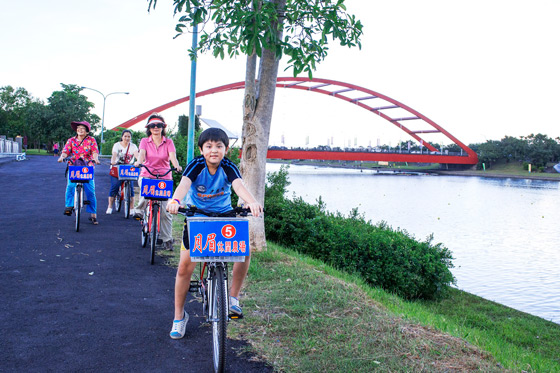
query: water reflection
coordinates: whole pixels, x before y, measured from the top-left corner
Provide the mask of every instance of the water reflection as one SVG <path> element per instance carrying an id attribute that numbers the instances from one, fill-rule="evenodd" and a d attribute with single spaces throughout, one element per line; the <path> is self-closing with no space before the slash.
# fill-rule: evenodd
<path id="1" fill-rule="evenodd" d="M 455 266 L 453 270 L 459 288 L 520 310 L 560 323 L 560 253 L 557 249 L 560 239 L 560 210 L 558 203 L 560 195 L 560 183 L 545 181 L 509 178 L 505 179 L 450 176 L 419 176 L 381 175 L 374 172 L 345 169 L 317 168 L 310 166 L 290 166 L 290 195 L 294 192 L 308 202 L 315 202 L 320 195 L 329 210 L 347 213 L 355 207 L 373 222 L 384 220 L 394 228 L 402 228 L 422 240 L 433 232 L 435 242 L 441 242 L 453 252 Z M 279 170 L 278 164 L 268 164 L 267 171 Z"/>

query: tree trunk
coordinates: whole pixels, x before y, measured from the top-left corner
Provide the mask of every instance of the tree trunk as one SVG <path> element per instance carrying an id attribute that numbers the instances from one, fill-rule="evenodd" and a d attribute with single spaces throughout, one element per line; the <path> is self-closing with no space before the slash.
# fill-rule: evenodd
<path id="1" fill-rule="evenodd" d="M 275 93 L 279 62 L 274 51 L 264 49 L 259 64 L 258 79 L 256 79 L 257 57 L 255 53 L 247 58 L 245 90 L 243 113 L 242 148 L 242 157 L 240 167 L 247 188 L 263 206 L 266 180 L 266 163 Z M 250 224 L 250 244 L 254 251 L 266 250 L 266 238 L 263 218 L 252 218 Z M 284 9 L 286 0 L 277 0 L 279 9 Z M 283 33 L 279 31 L 279 39 Z"/>

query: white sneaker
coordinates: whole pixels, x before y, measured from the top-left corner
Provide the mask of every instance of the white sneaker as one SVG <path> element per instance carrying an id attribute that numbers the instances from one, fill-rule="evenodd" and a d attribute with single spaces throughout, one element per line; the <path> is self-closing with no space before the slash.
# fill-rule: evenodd
<path id="1" fill-rule="evenodd" d="M 140 211 L 142 210 L 132 209 L 130 213 L 133 218 L 137 220 L 142 220 L 143 218 L 143 213 Z"/>
<path id="2" fill-rule="evenodd" d="M 239 316 L 242 316 L 243 314 L 242 308 L 241 308 L 239 304 L 239 300 L 236 297 L 230 296 L 229 299 L 230 300 L 229 305 L 229 310 L 230 312 Z"/>
<path id="3" fill-rule="evenodd" d="M 112 214 L 113 210 L 111 207 L 108 207 L 106 211 L 106 214 Z"/>
<path id="4" fill-rule="evenodd" d="M 170 333 L 170 337 L 173 339 L 180 339 L 184 337 L 187 323 L 189 318 L 189 316 L 185 310 L 184 312 L 184 316 L 182 320 L 174 320 L 173 323 L 172 329 Z"/>

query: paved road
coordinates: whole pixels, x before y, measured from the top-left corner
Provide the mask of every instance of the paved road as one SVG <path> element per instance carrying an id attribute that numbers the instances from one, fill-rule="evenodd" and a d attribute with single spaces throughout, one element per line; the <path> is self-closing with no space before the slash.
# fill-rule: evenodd
<path id="1" fill-rule="evenodd" d="M 65 183 L 63 165 L 56 163 L 56 157 L 30 156 L 28 162 L 0 162 L 0 372 L 70 371 L 77 372 L 163 372 L 178 371 L 205 372 L 211 370 L 211 337 L 209 327 L 203 324 L 198 301 L 187 302 L 187 311 L 191 316 L 186 337 L 181 340 L 171 340 L 168 335 L 173 315 L 173 291 L 175 270 L 163 265 L 163 259 L 157 258 L 154 266 L 149 265 L 149 250 L 140 246 L 139 222 L 125 219 L 123 214 L 105 215 L 109 180 L 107 164 L 97 167 L 96 184 L 100 224 L 96 227 L 84 218 L 78 234 L 74 229 L 74 219 L 63 215 Z M 251 361 L 248 353 L 241 353 L 244 343 L 230 340 L 228 347 L 228 372 L 255 372 L 272 371 L 266 364 Z"/>

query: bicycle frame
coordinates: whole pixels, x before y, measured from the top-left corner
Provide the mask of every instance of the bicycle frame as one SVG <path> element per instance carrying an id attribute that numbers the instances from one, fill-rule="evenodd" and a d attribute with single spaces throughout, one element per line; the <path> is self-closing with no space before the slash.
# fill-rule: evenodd
<path id="1" fill-rule="evenodd" d="M 76 221 L 75 222 L 75 226 L 76 232 L 79 232 L 80 224 L 81 209 L 82 209 L 84 201 L 84 191 L 82 183 L 75 183 L 77 184 L 75 188 L 74 197 L 74 210 L 76 216 L 75 217 Z"/>
<path id="2" fill-rule="evenodd" d="M 159 198 L 148 194 L 144 195 L 141 190 L 141 195 L 145 198 L 149 200 L 148 204 L 144 213 L 144 218 L 142 222 L 142 245 L 144 248 L 149 238 L 150 242 L 151 259 L 149 263 L 154 264 L 155 252 L 155 248 L 159 235 L 161 223 L 161 210 L 163 206 L 162 201 L 166 200 L 166 198 Z M 153 174 L 146 166 L 142 165 L 140 166 L 144 168 L 153 176 L 157 179 L 159 179 L 171 172 L 175 170 L 175 168 L 171 168 L 165 174 Z"/>
<path id="3" fill-rule="evenodd" d="M 151 233 L 153 229 L 151 222 L 153 217 L 153 208 L 155 204 L 159 205 L 160 210 L 162 206 L 160 201 L 158 201 L 150 200 L 146 209 L 149 217 L 148 221 L 151 223 L 148 226 L 148 233 Z M 157 218 L 157 225 L 156 227 L 157 233 L 159 236 L 160 228 L 160 221 L 161 215 L 158 211 Z"/>

